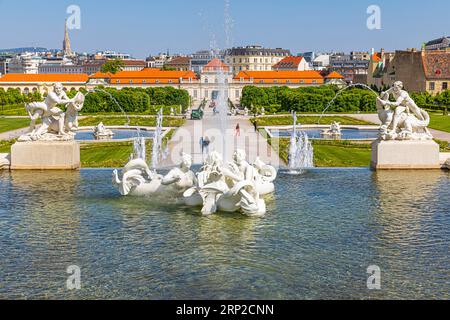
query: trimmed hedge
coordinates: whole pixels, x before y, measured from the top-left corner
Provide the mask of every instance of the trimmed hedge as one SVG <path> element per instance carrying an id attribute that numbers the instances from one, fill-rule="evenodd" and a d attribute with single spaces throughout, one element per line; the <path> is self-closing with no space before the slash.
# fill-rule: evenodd
<path id="1" fill-rule="evenodd" d="M 244 87 L 241 100 L 241 105 L 250 109 L 254 113 L 264 107 L 267 114 L 287 112 L 294 111 L 308 113 L 318 113 L 323 112 L 330 102 L 335 97 L 339 90 L 336 86 L 325 85 L 314 87 L 306 87 L 291 89 L 287 87 L 270 87 L 266 88 L 253 86 L 248 86 Z M 327 111 L 331 112 L 376 112 L 376 101 L 374 93 L 370 90 L 353 87 L 341 92 L 336 98 L 334 102 Z M 411 97 L 415 100 L 419 107 L 439 110 L 443 110 L 445 105 L 450 105 L 450 90 L 447 90 L 438 95 L 433 96 L 428 93 L 411 93 Z"/>
<path id="2" fill-rule="evenodd" d="M 107 92 L 98 91 L 87 94 L 83 112 L 87 113 L 106 112 L 113 112 L 117 113 L 122 111 L 121 106 L 126 113 L 156 114 L 162 107 L 165 114 L 170 114 L 170 109 L 172 105 L 179 114 L 179 107 L 181 104 L 183 113 L 189 105 L 190 99 L 188 92 L 182 89 L 177 89 L 170 87 L 162 88 L 126 88 L 119 90 L 111 88 L 101 89 Z M 118 102 L 114 103 L 114 98 Z M 120 107 L 116 104 L 120 104 Z"/>

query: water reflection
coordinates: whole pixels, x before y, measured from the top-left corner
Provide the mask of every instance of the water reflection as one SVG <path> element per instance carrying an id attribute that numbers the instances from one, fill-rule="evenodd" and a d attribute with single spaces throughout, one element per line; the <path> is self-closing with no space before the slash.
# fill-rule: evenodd
<path id="1" fill-rule="evenodd" d="M 267 200 L 268 215 L 261 219 L 254 219 L 235 214 L 223 214 L 205 218 L 200 216 L 197 209 L 185 207 L 171 201 L 152 198 L 122 198 L 110 184 L 111 170 L 83 170 L 79 172 L 0 172 L 0 256 L 0 298 L 22 298 L 189 299 L 296 299 L 433 298 L 449 298 L 450 284 L 448 251 L 450 239 L 448 209 L 450 205 L 450 173 L 437 171 L 395 171 L 377 172 L 353 170 L 311 170 L 300 176 L 281 175 L 276 183 L 277 193 Z M 69 292 L 65 289 L 66 267 L 73 264 L 80 265 L 83 275 L 81 291 Z M 370 293 L 366 287 L 366 268 L 372 264 L 380 265 L 383 273 L 382 291 Z"/>

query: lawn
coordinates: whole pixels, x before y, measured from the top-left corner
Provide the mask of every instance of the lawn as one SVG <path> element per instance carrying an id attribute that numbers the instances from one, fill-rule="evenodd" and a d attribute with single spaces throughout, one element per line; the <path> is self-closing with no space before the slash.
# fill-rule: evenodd
<path id="1" fill-rule="evenodd" d="M 314 162 L 316 167 L 366 167 L 370 166 L 371 156 L 371 144 L 363 143 L 355 143 L 344 141 L 325 141 L 313 140 L 314 154 Z M 271 143 L 275 148 L 280 150 L 280 156 L 287 164 L 288 160 L 288 156 L 290 140 L 286 138 L 279 139 L 279 147 L 276 147 L 276 143 Z"/>
<path id="2" fill-rule="evenodd" d="M 130 156 L 133 152 L 133 142 L 107 142 L 103 143 L 89 143 L 81 144 L 81 168 L 120 168 L 124 166 L 128 163 Z M 146 144 L 147 160 L 151 160 L 152 146 L 152 140 L 148 139 Z M 172 137 L 174 133 L 173 129 L 165 137 L 163 142 L 164 146 Z"/>
<path id="3" fill-rule="evenodd" d="M 0 141 L 0 153 L 10 153 L 11 147 L 13 143 L 14 145 L 15 140 L 10 140 L 6 141 Z"/>
<path id="4" fill-rule="evenodd" d="M 30 123 L 30 120 L 26 118 L 0 118 L 0 133 L 1 133 L 18 129 L 27 127 Z"/>
<path id="5" fill-rule="evenodd" d="M 81 159 L 81 163 L 82 167 L 86 168 L 117 167 L 123 167 L 129 160 L 130 156 L 133 152 L 133 146 L 132 142 L 115 142 L 113 143 L 102 143 L 82 144 L 80 152 Z"/>
<path id="6" fill-rule="evenodd" d="M 430 125 L 429 127 L 433 129 L 439 130 L 441 131 L 450 132 L 450 116 L 445 116 L 441 114 L 430 113 L 431 121 Z"/>
<path id="7" fill-rule="evenodd" d="M 321 120 L 319 116 L 298 116 L 298 122 L 302 124 L 319 124 L 319 119 L 321 125 L 328 125 L 335 121 L 339 122 L 343 125 L 374 125 L 364 121 L 349 117 L 345 116 L 324 116 Z M 262 117 L 256 119 L 258 127 L 269 126 L 293 125 L 293 119 L 290 115 L 288 116 L 284 116 Z M 255 118 L 250 121 L 255 122 Z"/>
<path id="8" fill-rule="evenodd" d="M 115 117 L 103 116 L 90 116 L 79 121 L 79 126 L 95 126 L 102 122 L 107 126 L 121 126 L 125 125 L 127 121 L 127 117 L 121 117 L 113 116 Z M 156 117 L 148 117 L 130 116 L 130 126 L 145 126 L 152 127 L 156 126 Z M 185 120 L 181 118 L 171 117 L 163 117 L 163 127 L 178 127 L 182 126 L 185 122 Z"/>

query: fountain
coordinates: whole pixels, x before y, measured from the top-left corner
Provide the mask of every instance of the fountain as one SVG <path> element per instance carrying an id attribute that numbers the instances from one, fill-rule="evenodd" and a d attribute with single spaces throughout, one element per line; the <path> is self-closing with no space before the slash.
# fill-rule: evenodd
<path id="1" fill-rule="evenodd" d="M 329 102 L 324 110 L 321 115 L 318 121 L 318 125 L 320 125 L 321 121 L 328 110 L 334 103 L 335 101 L 340 95 L 342 93 L 348 89 L 355 87 L 363 87 L 369 90 L 375 94 L 377 97 L 378 95 L 378 94 L 375 90 L 364 84 L 358 83 L 356 84 L 351 84 L 344 88 L 338 91 L 331 101 Z"/>
<path id="2" fill-rule="evenodd" d="M 125 124 L 126 128 L 127 127 L 130 125 L 131 121 L 128 115 L 122 107 L 114 96 L 109 92 L 105 90 L 98 88 L 92 88 L 86 95 L 87 97 L 90 93 L 99 92 L 103 93 L 109 96 L 112 101 L 118 106 L 124 116 L 126 117 L 127 121 Z"/>
<path id="3" fill-rule="evenodd" d="M 113 184 L 123 196 L 156 196 L 166 198 L 177 198 L 187 206 L 202 207 L 202 215 L 209 215 L 219 212 L 239 212 L 251 216 L 260 216 L 266 214 L 266 207 L 263 196 L 273 193 L 275 189 L 273 182 L 277 176 L 277 172 L 275 168 L 266 164 L 258 159 L 251 165 L 246 160 L 246 153 L 242 150 L 236 150 L 233 157 L 233 161 L 224 166 L 222 154 L 215 151 L 211 152 L 207 157 L 203 166 L 196 175 L 191 169 L 192 157 L 186 154 L 181 155 L 182 161 L 179 168 L 174 168 L 165 176 L 157 174 L 155 170 L 151 170 L 143 159 L 133 159 L 122 169 L 122 179 L 116 169 L 113 173 Z"/>
<path id="4" fill-rule="evenodd" d="M 140 159 L 146 161 L 146 141 L 144 137 L 141 137 L 139 136 L 135 138 L 133 142 L 133 153 L 131 156 L 130 160 L 136 159 Z"/>
<path id="5" fill-rule="evenodd" d="M 152 169 L 156 169 L 162 156 L 162 139 L 163 117 L 163 109 L 160 109 L 157 116 L 157 122 L 155 134 L 153 139 L 152 160 Z"/>
<path id="6" fill-rule="evenodd" d="M 339 122 L 334 121 L 331 125 L 329 129 L 322 130 L 321 135 L 322 138 L 326 138 L 341 139 L 342 137 L 342 132 L 341 127 Z"/>
<path id="7" fill-rule="evenodd" d="M 308 135 L 304 131 L 298 130 L 297 125 L 297 116 L 295 111 L 292 114 L 294 121 L 293 126 L 293 130 L 291 136 L 289 155 L 289 168 L 291 174 L 298 174 L 302 173 L 304 169 L 314 167 L 314 152 L 313 147 L 310 141 Z"/>
<path id="8" fill-rule="evenodd" d="M 113 138 L 115 134 L 114 133 L 112 130 L 108 129 L 104 126 L 103 122 L 101 122 L 94 128 L 94 132 L 93 134 L 96 140 L 108 140 Z"/>

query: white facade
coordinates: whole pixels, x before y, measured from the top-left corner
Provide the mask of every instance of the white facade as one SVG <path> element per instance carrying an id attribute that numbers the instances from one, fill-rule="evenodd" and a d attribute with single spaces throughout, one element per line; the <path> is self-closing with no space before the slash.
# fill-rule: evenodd
<path id="1" fill-rule="evenodd" d="M 45 61 L 41 57 L 28 53 L 24 53 L 26 54 L 19 55 L 11 59 L 9 63 L 9 73 L 22 74 L 38 74 L 39 70 L 39 65 Z"/>
<path id="2" fill-rule="evenodd" d="M 326 68 L 330 65 L 330 55 L 326 54 L 322 54 L 318 56 L 313 60 L 312 65 L 313 69 L 316 70 L 320 71 Z"/>

